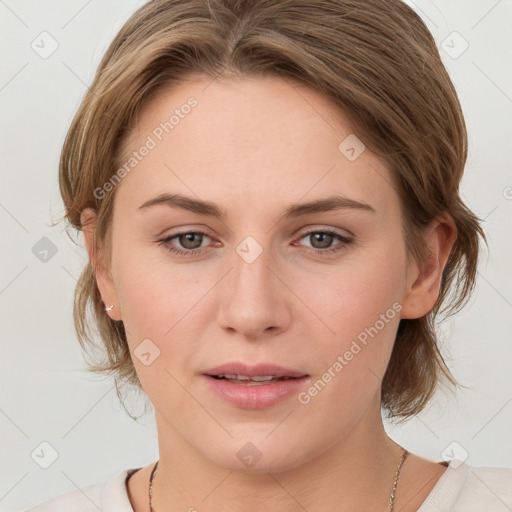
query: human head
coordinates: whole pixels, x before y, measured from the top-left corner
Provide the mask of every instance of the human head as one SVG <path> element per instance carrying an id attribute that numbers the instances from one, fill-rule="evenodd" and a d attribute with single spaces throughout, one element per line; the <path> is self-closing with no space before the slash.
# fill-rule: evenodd
<path id="1" fill-rule="evenodd" d="M 163 93 L 197 73 L 213 78 L 273 76 L 310 87 L 338 106 L 367 150 L 389 168 L 392 185 L 400 199 L 404 240 L 409 260 L 420 265 L 429 254 L 423 238 L 437 218 L 446 213 L 454 222 L 457 236 L 444 270 L 438 298 L 430 312 L 418 318 L 401 319 L 391 357 L 382 385 L 382 405 L 395 417 L 408 417 L 419 412 L 427 404 L 443 374 L 453 381 L 436 344 L 435 319 L 442 312 L 454 313 L 463 306 L 474 286 L 477 266 L 479 236 L 485 237 L 474 214 L 463 203 L 458 192 L 467 155 L 467 138 L 462 112 L 452 83 L 442 63 L 433 38 L 417 14 L 401 1 L 324 0 L 313 4 L 301 0 L 244 2 L 234 0 L 214 1 L 155 1 L 142 6 L 127 22 L 111 44 L 74 119 L 63 148 L 60 169 L 60 186 L 68 220 L 75 229 L 82 229 L 80 217 L 86 207 L 97 211 L 95 239 L 108 263 L 111 255 L 111 225 L 115 195 L 122 183 L 98 197 L 97 190 L 107 183 L 123 164 L 126 138 L 146 105 Z M 90 303 L 94 322 L 107 351 L 107 361 L 91 366 L 92 371 L 112 372 L 121 380 L 138 385 L 123 323 L 107 317 L 92 266 L 88 264 L 78 282 L 75 300 L 75 325 L 83 347 L 91 340 L 86 312 Z"/>

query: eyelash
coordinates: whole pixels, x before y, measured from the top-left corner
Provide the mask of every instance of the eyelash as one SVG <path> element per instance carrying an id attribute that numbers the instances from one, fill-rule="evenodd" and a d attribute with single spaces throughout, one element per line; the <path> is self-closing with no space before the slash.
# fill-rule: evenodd
<path id="1" fill-rule="evenodd" d="M 314 229 L 307 232 L 303 233 L 299 240 L 308 236 L 308 235 L 320 233 L 333 236 L 343 243 L 334 247 L 323 249 L 309 249 L 306 251 L 317 255 L 324 256 L 327 254 L 332 254 L 345 249 L 353 240 L 338 233 L 331 230 Z M 177 255 L 181 255 L 190 257 L 195 255 L 205 248 L 200 248 L 185 250 L 177 248 L 169 243 L 174 239 L 182 235 L 189 234 L 196 234 L 205 236 L 211 238 L 207 233 L 200 231 L 182 231 L 157 241 L 166 248 L 170 252 Z"/>

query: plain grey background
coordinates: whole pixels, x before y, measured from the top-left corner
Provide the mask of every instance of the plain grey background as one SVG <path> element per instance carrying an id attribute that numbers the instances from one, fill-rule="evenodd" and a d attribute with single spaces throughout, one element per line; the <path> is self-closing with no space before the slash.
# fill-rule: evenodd
<path id="1" fill-rule="evenodd" d="M 87 374 L 72 323 L 72 298 L 77 277 L 87 260 L 81 236 L 73 235 L 81 244 L 76 247 L 67 236 L 63 222 L 53 229 L 49 224 L 64 214 L 57 183 L 59 154 L 67 129 L 105 49 L 130 14 L 144 2 L 132 0 L 72 0 L 66 1 L 0 0 L 1 65 L 0 70 L 0 124 L 1 140 L 0 225 L 2 232 L 0 279 L 1 350 L 0 361 L 0 511 L 19 510 L 77 488 L 108 479 L 122 469 L 143 466 L 158 459 L 156 432 L 152 412 L 134 423 L 120 407 L 111 381 Z M 456 457 L 472 465 L 512 467 L 512 339 L 512 273 L 510 269 L 512 250 L 512 182 L 510 142 L 512 138 L 512 36 L 512 2 L 508 0 L 408 0 L 432 31 L 461 100 L 469 132 L 469 156 L 462 188 L 462 198 L 482 220 L 491 250 L 482 254 L 476 290 L 468 305 L 458 316 L 439 326 L 442 350 L 455 377 L 470 389 L 459 389 L 455 399 L 440 391 L 430 409 L 401 427 L 386 425 L 391 436 L 411 451 L 436 461 Z M 135 414 L 142 413 L 144 402 L 138 400 L 129 409 Z"/>

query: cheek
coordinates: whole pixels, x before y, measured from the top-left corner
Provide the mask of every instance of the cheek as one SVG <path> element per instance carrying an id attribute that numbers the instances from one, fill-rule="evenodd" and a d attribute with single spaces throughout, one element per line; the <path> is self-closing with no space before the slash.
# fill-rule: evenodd
<path id="1" fill-rule="evenodd" d="M 204 323 L 212 316 L 212 312 L 204 310 L 212 303 L 205 299 L 208 290 L 212 288 L 218 279 L 217 274 L 198 279 L 192 265 L 169 265 L 162 257 L 154 258 L 150 265 L 139 253 L 131 252 L 129 257 L 124 257 L 117 262 L 116 270 L 116 286 L 130 350 L 139 379 L 149 395 L 153 386 L 157 390 L 159 384 L 172 381 L 171 374 L 182 380 L 177 374 L 183 374 L 192 369 L 191 359 L 204 341 Z M 141 353 L 150 355 L 138 358 Z M 149 358 L 152 364 L 145 364 Z"/>
<path id="2" fill-rule="evenodd" d="M 139 336 L 161 338 L 168 336 L 169 331 L 180 325 L 179 321 L 200 298 L 200 293 L 205 285 L 192 274 L 192 266 L 171 264 L 166 258 L 165 248 L 149 246 L 140 248 L 140 241 L 132 244 L 133 250 L 123 252 L 119 251 L 119 256 L 115 262 L 116 274 L 116 287 L 121 307 L 124 322 L 131 332 Z"/>
<path id="3" fill-rule="evenodd" d="M 400 248 L 390 241 L 379 242 L 370 248 L 363 248 L 350 253 L 337 264 L 326 267 L 324 271 L 313 274 L 305 272 L 294 277 L 294 283 L 298 290 L 303 290 L 305 301 L 313 313 L 323 321 L 322 330 L 326 336 L 347 340 L 351 339 L 378 322 L 382 315 L 386 315 L 385 321 L 389 320 L 393 323 L 398 324 L 400 304 L 405 276 L 405 260 Z M 379 330 L 383 327 L 379 321 L 378 326 Z"/>
<path id="4" fill-rule="evenodd" d="M 187 406 L 187 396 L 181 390 L 179 382 L 183 382 L 183 376 L 191 367 L 190 360 L 202 338 L 199 333 L 201 306 L 197 304 L 203 293 L 203 284 L 188 281 L 182 277 L 176 269 L 171 273 L 163 271 L 162 267 L 139 265 L 138 259 L 126 259 L 119 266 L 119 279 L 118 296 L 122 311 L 129 347 L 136 372 L 145 392 L 156 407 L 162 407 L 172 402 L 174 409 Z"/>
<path id="5" fill-rule="evenodd" d="M 312 325 L 310 335 L 322 348 L 320 366 L 325 373 L 319 376 L 320 380 L 319 386 L 328 383 L 325 387 L 331 390 L 324 394 L 326 401 L 330 399 L 339 403 L 364 404 L 379 386 L 386 369 L 393 346 L 400 318 L 402 285 L 404 278 L 405 264 L 400 251 L 391 243 L 382 246 L 377 250 L 352 256 L 336 267 L 331 267 L 329 274 L 312 277 L 304 277 L 300 286 L 313 291 L 308 296 L 308 305 L 322 321 L 321 328 Z M 325 334 L 319 339 L 318 332 Z"/>

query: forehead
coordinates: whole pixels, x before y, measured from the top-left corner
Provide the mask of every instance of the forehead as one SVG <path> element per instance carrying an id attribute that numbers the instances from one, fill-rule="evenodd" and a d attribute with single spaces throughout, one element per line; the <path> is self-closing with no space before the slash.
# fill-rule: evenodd
<path id="1" fill-rule="evenodd" d="M 259 199 L 291 202 L 337 193 L 372 204 L 381 214 L 390 209 L 397 200 L 388 169 L 356 138 L 344 113 L 335 103 L 314 89 L 279 77 L 254 77 L 219 79 L 215 80 L 200 75 L 161 91 L 142 111 L 125 144 L 122 165 L 127 163 L 134 151 L 139 153 L 137 161 L 123 180 L 117 193 L 124 197 L 147 199 L 161 192 L 184 192 L 221 203 L 226 195 L 239 198 L 241 204 L 256 206 Z"/>

